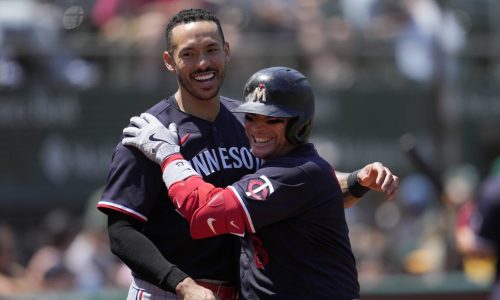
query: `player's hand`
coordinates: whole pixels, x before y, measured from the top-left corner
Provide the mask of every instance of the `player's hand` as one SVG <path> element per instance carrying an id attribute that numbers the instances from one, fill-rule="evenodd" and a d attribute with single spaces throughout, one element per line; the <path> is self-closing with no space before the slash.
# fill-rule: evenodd
<path id="1" fill-rule="evenodd" d="M 193 279 L 188 277 L 180 282 L 176 287 L 176 294 L 179 299 L 184 300 L 219 300 L 219 298 L 210 290 L 197 284 Z"/>
<path id="2" fill-rule="evenodd" d="M 160 165 L 161 165 L 166 158 L 173 154 L 179 153 L 180 150 L 176 124 L 172 123 L 167 129 L 156 117 L 147 113 L 143 113 L 140 117 L 135 116 L 130 119 L 132 125 L 124 129 L 123 132 L 125 136 L 122 140 L 122 145 L 132 146 L 138 148 L 146 157 Z"/>
<path id="3" fill-rule="evenodd" d="M 358 172 L 357 176 L 358 181 L 361 185 L 369 188 L 372 190 L 385 193 L 389 199 L 393 198 L 399 186 L 399 178 L 395 175 L 386 167 L 382 163 L 378 162 L 374 162 L 365 166 Z"/>

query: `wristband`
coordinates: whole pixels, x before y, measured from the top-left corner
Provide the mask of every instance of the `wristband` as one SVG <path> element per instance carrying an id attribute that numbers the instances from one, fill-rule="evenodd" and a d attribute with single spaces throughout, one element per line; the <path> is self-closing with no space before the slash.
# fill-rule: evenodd
<path id="1" fill-rule="evenodd" d="M 168 164 L 169 164 L 175 160 L 184 160 L 184 158 L 180 153 L 176 153 L 174 154 L 173 154 L 164 159 L 164 160 L 161 165 L 161 168 L 162 172 L 165 171 L 166 168 Z"/>
<path id="2" fill-rule="evenodd" d="M 161 166 L 163 174 L 162 175 L 164 182 L 169 190 L 170 186 L 176 182 L 185 180 L 189 177 L 199 175 L 192 167 L 190 163 L 183 158 L 179 153 L 170 156 L 166 158 L 163 162 Z"/>
<path id="3" fill-rule="evenodd" d="M 353 172 L 348 176 L 347 180 L 348 190 L 352 196 L 357 197 L 355 198 L 360 198 L 367 193 L 370 189 L 370 188 L 361 185 L 358 181 L 357 176 L 360 170 L 358 170 Z"/>

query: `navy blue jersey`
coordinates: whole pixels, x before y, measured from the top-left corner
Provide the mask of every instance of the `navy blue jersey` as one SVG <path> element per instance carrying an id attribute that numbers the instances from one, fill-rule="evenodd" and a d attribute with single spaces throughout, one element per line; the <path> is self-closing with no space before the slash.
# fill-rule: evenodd
<path id="1" fill-rule="evenodd" d="M 241 291 L 243 299 L 337 299 L 342 300 L 359 298 L 359 286 L 354 256 L 351 249 L 344 209 L 342 192 L 331 166 L 319 156 L 311 143 L 298 147 L 289 154 L 266 162 L 256 173 L 245 176 L 230 187 L 233 191 L 244 209 L 251 233 L 242 239 L 242 254 L 240 261 Z"/>
<path id="2" fill-rule="evenodd" d="M 153 242 L 167 260 L 195 279 L 200 278 L 234 281 L 238 280 L 239 241 L 236 237 L 228 235 L 201 240 L 194 240 L 190 238 L 189 223 L 176 212 L 168 196 L 162 177 L 160 166 L 146 158 L 138 149 L 119 144 L 114 152 L 107 184 L 98 206 L 102 211 L 115 210 L 132 216 L 144 223 L 143 233 Z M 181 153 L 193 166 L 206 181 L 218 186 L 226 186 L 236 181 L 246 174 L 254 172 L 259 166 L 260 161 L 251 155 L 241 119 L 231 113 L 230 109 L 238 105 L 239 101 L 221 97 L 221 109 L 215 121 L 211 122 L 181 112 L 173 96 L 162 101 L 146 111 L 156 117 L 166 126 L 173 122 L 177 124 L 179 135 L 182 142 Z"/>

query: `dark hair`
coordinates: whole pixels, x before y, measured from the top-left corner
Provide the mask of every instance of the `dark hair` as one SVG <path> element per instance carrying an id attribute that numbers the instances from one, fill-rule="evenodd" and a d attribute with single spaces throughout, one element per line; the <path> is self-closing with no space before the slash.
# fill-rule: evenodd
<path id="1" fill-rule="evenodd" d="M 174 27 L 178 26 L 177 25 L 200 21 L 210 21 L 215 22 L 217 26 L 223 42 L 225 41 L 224 36 L 220 22 L 218 18 L 209 11 L 205 9 L 201 8 L 192 8 L 190 9 L 185 9 L 180 11 L 175 15 L 171 18 L 166 26 L 166 48 L 167 52 L 172 53 L 171 33 Z"/>

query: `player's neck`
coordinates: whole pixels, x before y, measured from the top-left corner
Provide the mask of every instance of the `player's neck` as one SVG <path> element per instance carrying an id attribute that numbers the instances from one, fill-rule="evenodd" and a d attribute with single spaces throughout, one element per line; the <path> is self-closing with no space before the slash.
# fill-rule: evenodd
<path id="1" fill-rule="evenodd" d="M 220 97 L 218 96 L 208 100 L 204 100 L 196 99 L 191 96 L 181 92 L 177 91 L 175 95 L 175 98 L 180 110 L 193 116 L 212 122 L 216 119 L 220 109 Z"/>

